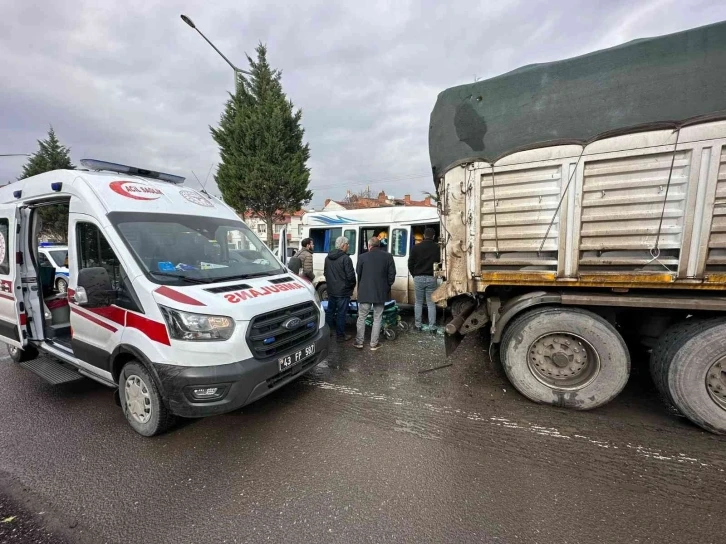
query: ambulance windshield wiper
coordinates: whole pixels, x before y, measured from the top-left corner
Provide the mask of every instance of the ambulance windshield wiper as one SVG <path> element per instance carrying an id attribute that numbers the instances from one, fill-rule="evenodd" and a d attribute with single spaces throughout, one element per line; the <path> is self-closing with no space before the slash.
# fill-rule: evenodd
<path id="1" fill-rule="evenodd" d="M 211 280 L 207 279 L 195 278 L 180 274 L 169 273 L 165 272 L 149 271 L 149 273 L 155 276 L 160 276 L 172 278 L 187 282 L 187 283 L 200 284 L 205 284 L 210 282 Z"/>
<path id="2" fill-rule="evenodd" d="M 219 278 L 216 278 L 213 280 L 219 282 L 224 281 L 246 279 L 269 276 L 274 275 L 274 272 L 267 271 L 269 272 L 263 272 L 244 274 L 235 275 L 231 276 L 227 276 Z"/>

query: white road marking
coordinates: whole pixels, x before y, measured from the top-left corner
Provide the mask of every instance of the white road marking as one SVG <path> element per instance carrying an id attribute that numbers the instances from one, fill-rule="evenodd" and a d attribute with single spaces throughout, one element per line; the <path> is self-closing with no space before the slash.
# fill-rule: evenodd
<path id="1" fill-rule="evenodd" d="M 465 417 L 467 420 L 484 423 L 490 425 L 551 438 L 586 442 L 598 448 L 626 451 L 646 459 L 705 467 L 710 465 L 692 456 L 682 453 L 674 454 L 664 453 L 659 450 L 629 443 L 619 446 L 610 441 L 604 440 L 598 440 L 582 434 L 564 434 L 554 427 L 548 427 L 526 422 L 516 422 L 504 417 L 494 416 L 484 416 L 474 412 L 470 413 L 459 409 L 439 406 L 429 403 L 423 403 L 423 408 L 434 413 Z M 329 383 L 321 380 L 307 379 L 304 383 L 323 389 L 346 395 L 354 396 L 377 402 L 388 402 L 395 406 L 416 406 L 412 402 L 378 393 L 363 391 L 357 388 Z"/>

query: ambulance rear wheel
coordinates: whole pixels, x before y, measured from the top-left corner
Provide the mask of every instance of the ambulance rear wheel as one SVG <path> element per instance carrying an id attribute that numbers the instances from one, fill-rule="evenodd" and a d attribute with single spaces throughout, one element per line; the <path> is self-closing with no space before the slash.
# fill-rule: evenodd
<path id="1" fill-rule="evenodd" d="M 19 363 L 32 360 L 38 357 L 38 352 L 36 348 L 29 345 L 24 348 L 20 348 L 8 345 L 8 353 L 10 357 L 14 362 Z"/>
<path id="2" fill-rule="evenodd" d="M 147 370 L 139 362 L 133 361 L 125 365 L 119 376 L 119 393 L 122 410 L 132 428 L 141 435 L 148 437 L 163 433 L 174 423 L 174 417 L 165 406 L 157 387 Z"/>

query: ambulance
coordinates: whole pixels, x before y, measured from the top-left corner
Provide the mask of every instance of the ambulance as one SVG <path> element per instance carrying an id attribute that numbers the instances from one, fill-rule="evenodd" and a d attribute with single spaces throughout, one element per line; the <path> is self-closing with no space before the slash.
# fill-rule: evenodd
<path id="1" fill-rule="evenodd" d="M 95 160 L 81 160 L 84 170 L 58 170 L 27 178 L 0 189 L 0 341 L 7 344 L 11 360 L 56 385 L 88 377 L 114 389 L 116 399 L 132 429 L 145 436 L 154 436 L 171 427 L 176 417 L 205 417 L 235 410 L 265 396 L 311 370 L 328 356 L 329 335 L 319 298 L 312 286 L 290 272 L 226 204 L 211 196 L 182 185 L 183 177 Z M 53 205 L 68 215 L 68 280 L 66 293 L 57 289 L 55 269 L 39 256 L 41 229 L 40 208 Z"/>

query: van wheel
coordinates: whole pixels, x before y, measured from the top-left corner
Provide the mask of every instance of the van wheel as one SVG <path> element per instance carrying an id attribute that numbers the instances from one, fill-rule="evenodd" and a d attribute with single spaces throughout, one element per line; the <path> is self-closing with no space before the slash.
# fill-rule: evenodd
<path id="1" fill-rule="evenodd" d="M 669 399 L 681 413 L 698 426 L 717 434 L 726 434 L 726 323 L 722 320 L 713 320 L 692 328 L 681 336 L 682 343 L 673 349 L 661 367 L 661 375 L 667 385 Z"/>
<path id="2" fill-rule="evenodd" d="M 56 288 L 59 293 L 63 294 L 67 292 L 67 287 L 68 285 L 66 280 L 62 278 L 58 278 L 56 282 Z"/>
<path id="3" fill-rule="evenodd" d="M 133 361 L 125 365 L 120 374 L 119 381 L 119 393 L 122 409 L 127 420 L 133 429 L 140 434 L 148 437 L 163 433 L 174 423 L 174 417 L 165 405 L 153 380 L 147 371 L 140 363 Z"/>
<path id="4" fill-rule="evenodd" d="M 317 292 L 319 297 L 320 297 L 321 301 L 328 300 L 327 285 L 325 284 L 320 284 L 316 289 Z"/>
<path id="5" fill-rule="evenodd" d="M 596 314 L 578 309 L 563 309 L 548 307 L 533 310 L 515 319 L 506 329 L 501 344 L 502 360 L 505 372 L 510 381 L 519 392 L 535 402 L 580 410 L 589 410 L 605 404 L 617 396 L 625 386 L 630 372 L 630 358 L 625 342 L 612 325 Z"/>
<path id="6" fill-rule="evenodd" d="M 7 347 L 9 356 L 14 362 L 19 363 L 32 360 L 38 357 L 38 350 L 34 346 L 28 345 L 24 348 L 20 348 L 13 346 L 8 345 Z"/>

